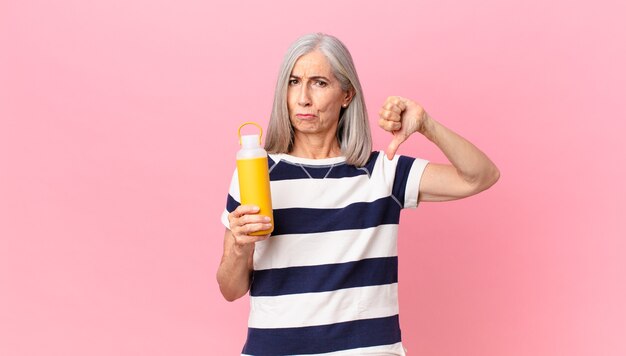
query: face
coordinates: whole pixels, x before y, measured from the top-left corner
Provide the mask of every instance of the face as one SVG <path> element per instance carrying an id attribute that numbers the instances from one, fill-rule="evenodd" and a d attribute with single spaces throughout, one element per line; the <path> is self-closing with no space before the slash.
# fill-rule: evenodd
<path id="1" fill-rule="evenodd" d="M 349 103 L 352 96 L 351 92 L 342 90 L 340 83 L 332 73 L 332 68 L 324 54 L 316 50 L 300 57 L 295 63 L 289 81 L 287 96 L 287 101 L 290 120 L 296 133 L 335 135 L 338 124 L 340 111 L 343 105 Z"/>

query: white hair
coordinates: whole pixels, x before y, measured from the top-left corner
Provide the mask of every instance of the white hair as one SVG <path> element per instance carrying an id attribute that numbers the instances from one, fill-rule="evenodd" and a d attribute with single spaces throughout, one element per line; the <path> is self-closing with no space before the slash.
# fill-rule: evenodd
<path id="1" fill-rule="evenodd" d="M 340 83 L 343 91 L 354 89 L 354 95 L 347 108 L 341 108 L 339 123 L 337 130 L 337 138 L 347 163 L 360 167 L 364 166 L 370 157 L 372 146 L 372 141 L 366 107 L 361 86 L 351 55 L 345 46 L 340 40 L 333 36 L 321 33 L 314 33 L 305 35 L 297 39 L 288 50 L 282 63 L 276 84 L 273 107 L 268 126 L 265 144 L 265 149 L 271 153 L 289 153 L 293 147 L 294 133 L 289 116 L 287 102 L 288 83 L 295 63 L 300 57 L 314 51 L 318 50 L 325 55 L 331 65 L 333 73 Z"/>

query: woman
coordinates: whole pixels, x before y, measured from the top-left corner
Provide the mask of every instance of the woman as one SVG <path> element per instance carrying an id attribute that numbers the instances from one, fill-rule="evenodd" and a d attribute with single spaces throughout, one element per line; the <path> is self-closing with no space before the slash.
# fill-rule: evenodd
<path id="1" fill-rule="evenodd" d="M 237 174 L 233 175 L 227 207 L 222 217 L 225 227 L 224 252 L 217 274 L 220 291 L 230 302 L 250 292 L 251 306 L 247 341 L 242 352 L 247 355 L 273 355 L 318 354 L 342 351 L 341 355 L 404 355 L 399 329 L 397 297 L 397 230 L 401 208 L 415 207 L 422 201 L 443 201 L 467 197 L 488 188 L 498 180 L 499 172 L 487 156 L 469 142 L 434 120 L 414 101 L 400 97 L 388 97 L 379 113 L 379 125 L 394 136 L 385 152 L 371 152 L 371 139 L 362 90 L 349 52 L 337 38 L 323 34 L 301 36 L 288 50 L 279 75 L 266 143 L 269 154 L 270 175 L 274 213 L 274 230 L 271 236 L 253 236 L 249 234 L 271 227 L 269 218 L 257 214 L 258 207 L 239 205 Z M 420 159 L 394 155 L 399 145 L 417 131 L 440 148 L 452 164 L 436 164 Z"/>

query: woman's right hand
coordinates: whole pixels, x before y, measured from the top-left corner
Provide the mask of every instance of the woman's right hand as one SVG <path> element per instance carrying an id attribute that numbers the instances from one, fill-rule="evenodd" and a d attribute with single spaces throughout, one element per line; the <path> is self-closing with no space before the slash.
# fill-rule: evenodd
<path id="1" fill-rule="evenodd" d="M 234 247 L 242 251 L 249 252 L 253 249 L 256 242 L 265 240 L 270 236 L 269 234 L 256 236 L 250 234 L 260 231 L 267 230 L 271 228 L 270 218 L 266 216 L 258 215 L 259 207 L 248 205 L 240 205 L 232 212 L 228 216 L 230 230 L 234 240 Z"/>
<path id="2" fill-rule="evenodd" d="M 222 294 L 226 300 L 231 301 L 235 300 L 246 294 L 250 287 L 253 262 L 254 247 L 256 242 L 266 240 L 270 235 L 264 235 L 256 236 L 250 234 L 271 228 L 270 218 L 265 216 L 259 215 L 259 208 L 255 206 L 245 205 L 241 205 L 228 215 L 229 227 L 225 228 L 224 241 L 224 252 L 217 273 L 217 280 Z"/>

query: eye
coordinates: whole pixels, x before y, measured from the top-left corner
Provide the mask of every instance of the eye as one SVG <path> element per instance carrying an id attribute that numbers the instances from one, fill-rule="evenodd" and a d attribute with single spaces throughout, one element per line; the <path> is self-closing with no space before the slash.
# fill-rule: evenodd
<path id="1" fill-rule="evenodd" d="M 325 87 L 329 84 L 328 83 L 322 80 L 317 80 L 316 83 L 317 86 L 321 87 Z"/>
<path id="2" fill-rule="evenodd" d="M 288 81 L 289 86 L 297 85 L 298 83 L 298 79 L 293 79 L 293 78 Z"/>

